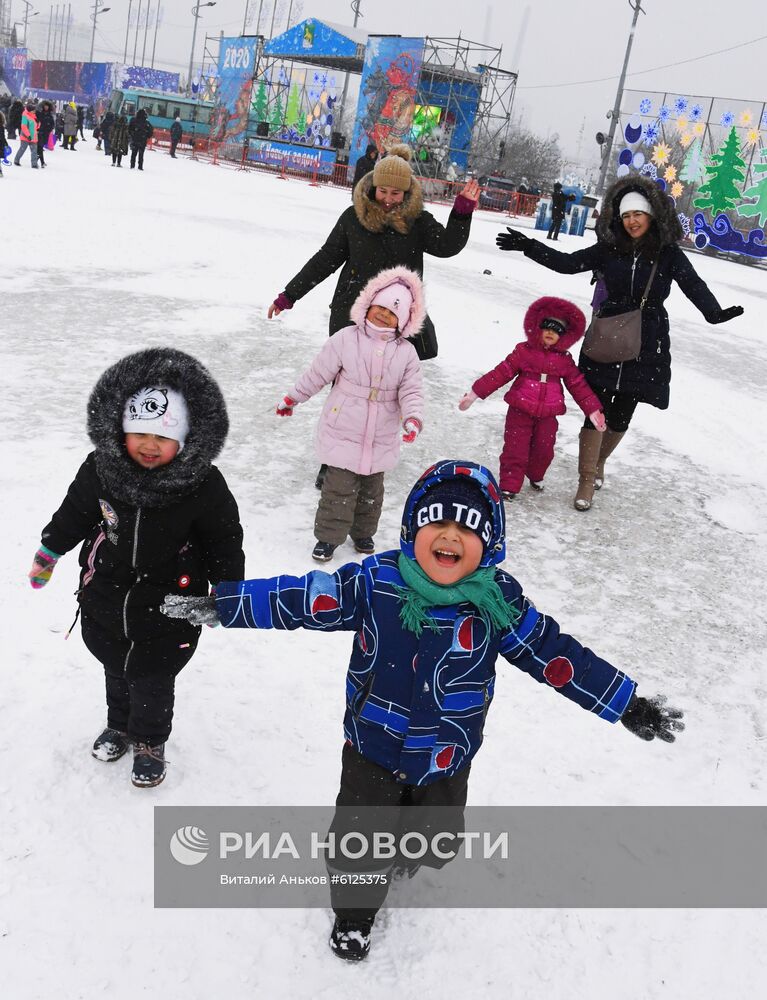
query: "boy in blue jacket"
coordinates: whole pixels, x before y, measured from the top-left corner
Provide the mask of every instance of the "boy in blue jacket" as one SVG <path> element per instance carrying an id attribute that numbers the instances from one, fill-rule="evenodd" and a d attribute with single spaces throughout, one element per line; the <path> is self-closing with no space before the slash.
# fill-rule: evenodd
<path id="1" fill-rule="evenodd" d="M 481 745 L 486 714 L 493 696 L 498 655 L 610 723 L 620 722 L 641 738 L 674 741 L 676 731 L 683 729 L 682 713 L 665 705 L 665 699 L 637 697 L 635 681 L 564 633 L 553 619 L 539 612 L 524 595 L 518 581 L 497 566 L 505 559 L 505 519 L 499 489 L 490 471 L 474 462 L 449 460 L 430 467 L 419 478 L 405 503 L 400 548 L 343 566 L 333 574 L 315 571 L 301 577 L 287 576 L 217 584 L 215 598 L 168 596 L 162 610 L 171 617 L 185 617 L 194 624 L 221 622 L 226 627 L 355 631 L 347 677 L 341 785 L 336 807 L 445 806 L 454 810 L 456 829 L 461 829 L 471 760 Z M 357 961 L 369 952 L 371 927 L 389 888 L 384 880 L 376 896 L 366 885 L 365 904 L 353 909 L 331 889 L 336 918 L 329 942 L 338 956 Z M 345 870 L 371 872 L 373 865 L 364 861 Z M 343 832 L 340 808 L 332 825 L 338 837 Z"/>

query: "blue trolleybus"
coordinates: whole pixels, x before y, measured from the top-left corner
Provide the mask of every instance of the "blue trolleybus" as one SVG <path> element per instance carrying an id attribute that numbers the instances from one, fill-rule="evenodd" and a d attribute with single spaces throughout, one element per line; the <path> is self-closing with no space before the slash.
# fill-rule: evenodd
<path id="1" fill-rule="evenodd" d="M 176 117 L 180 117 L 184 136 L 196 136 L 207 137 L 210 129 L 211 114 L 214 108 L 214 104 L 182 95 L 137 88 L 113 89 L 109 103 L 109 108 L 116 116 L 125 115 L 129 120 L 139 109 L 145 109 L 151 124 L 157 129 L 169 130 Z"/>

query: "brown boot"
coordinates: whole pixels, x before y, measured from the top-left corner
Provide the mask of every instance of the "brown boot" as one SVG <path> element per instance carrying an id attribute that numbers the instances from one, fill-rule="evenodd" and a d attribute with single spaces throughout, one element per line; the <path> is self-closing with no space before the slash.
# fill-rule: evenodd
<path id="1" fill-rule="evenodd" d="M 608 429 L 602 435 L 602 441 L 596 470 L 595 485 L 596 491 L 602 487 L 604 479 L 604 468 L 606 460 L 612 453 L 618 445 L 626 432 L 615 432 Z"/>
<path id="2" fill-rule="evenodd" d="M 602 433 L 592 429 L 584 428 L 580 430 L 579 441 L 579 456 L 578 463 L 579 483 L 574 502 L 575 510 L 586 511 L 591 507 L 595 485 L 596 468 L 600 453 Z"/>

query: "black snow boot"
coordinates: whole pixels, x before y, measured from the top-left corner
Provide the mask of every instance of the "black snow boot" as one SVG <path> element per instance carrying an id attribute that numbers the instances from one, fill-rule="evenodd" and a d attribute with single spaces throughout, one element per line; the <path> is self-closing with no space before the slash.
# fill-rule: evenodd
<path id="1" fill-rule="evenodd" d="M 326 562 L 331 559 L 335 550 L 336 546 L 330 543 L 318 541 L 312 552 L 312 557 L 315 561 L 322 562 Z"/>
<path id="2" fill-rule="evenodd" d="M 107 727 L 96 739 L 92 748 L 92 756 L 103 762 L 110 762 L 118 760 L 127 752 L 129 745 L 126 733 Z"/>
<path id="3" fill-rule="evenodd" d="M 366 957 L 370 949 L 370 938 L 374 918 L 362 920 L 346 920 L 336 917 L 329 941 L 330 948 L 337 957 L 350 961 L 360 961 Z"/>
<path id="4" fill-rule="evenodd" d="M 366 555 L 375 554 L 375 544 L 372 537 L 363 537 L 365 538 L 352 539 L 355 550 L 359 553 Z"/>
<path id="5" fill-rule="evenodd" d="M 158 785 L 164 780 L 166 773 L 166 763 L 164 755 L 164 743 L 153 746 L 146 743 L 136 742 L 134 746 L 134 758 L 131 779 L 134 786 L 139 787 L 153 787 Z"/>

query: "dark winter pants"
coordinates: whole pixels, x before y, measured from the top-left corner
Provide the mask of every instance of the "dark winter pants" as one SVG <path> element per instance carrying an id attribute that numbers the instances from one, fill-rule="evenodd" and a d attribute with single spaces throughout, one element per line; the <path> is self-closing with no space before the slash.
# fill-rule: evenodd
<path id="1" fill-rule="evenodd" d="M 75 135 L 65 135 L 63 141 L 63 149 L 68 149 L 75 150 L 75 145 L 77 140 Z"/>
<path id="2" fill-rule="evenodd" d="M 179 140 L 171 139 L 170 154 L 171 157 L 175 158 L 176 153 L 176 149 L 178 145 Z"/>
<path id="3" fill-rule="evenodd" d="M 316 540 L 340 546 L 349 535 L 354 539 L 373 538 L 377 529 L 384 500 L 384 472 L 365 476 L 329 465 L 326 472 L 315 521 L 314 531 Z"/>
<path id="4" fill-rule="evenodd" d="M 46 143 L 47 139 L 43 139 L 39 138 L 37 142 L 37 155 L 41 166 L 45 166 L 44 153 L 46 147 Z"/>
<path id="5" fill-rule="evenodd" d="M 456 835 L 464 831 L 464 814 L 470 765 L 463 768 L 455 775 L 421 786 L 408 785 L 397 781 L 392 773 L 367 759 L 347 742 L 342 751 L 342 773 L 335 814 L 329 831 L 335 835 L 336 845 L 346 833 L 360 833 L 372 846 L 374 833 L 392 834 L 397 838 L 407 832 L 422 833 L 430 842 L 433 835 L 440 832 Z M 398 865 L 440 868 L 450 861 L 428 852 L 416 862 L 403 857 L 391 859 L 373 857 L 373 850 L 357 859 L 340 856 L 337 849 L 335 858 L 327 861 L 329 874 L 369 874 L 386 876 L 387 881 L 372 885 L 352 886 L 331 882 L 331 905 L 339 918 L 353 920 L 373 918 L 387 896 L 391 868 Z M 354 838 L 354 852 L 360 849 L 361 842 Z M 408 846 L 413 854 L 416 844 Z"/>
<path id="6" fill-rule="evenodd" d="M 118 166 L 121 166 L 121 162 L 123 154 L 114 150 L 112 152 L 112 162 Z"/>
<path id="7" fill-rule="evenodd" d="M 553 215 L 551 224 L 547 235 L 547 239 L 557 240 L 564 218 L 563 216 Z"/>
<path id="8" fill-rule="evenodd" d="M 639 401 L 638 397 L 634 394 L 615 392 L 609 389 L 604 389 L 590 386 L 601 402 L 608 429 L 617 432 L 626 432 Z M 587 417 L 584 423 L 585 428 L 593 429 L 593 425 Z"/>
<path id="9" fill-rule="evenodd" d="M 555 416 L 536 418 L 520 410 L 510 406 L 507 415 L 504 436 L 504 446 L 500 458 L 500 486 L 502 490 L 516 493 L 520 492 L 526 475 L 533 483 L 542 480 L 553 459 L 558 422 Z"/>
<path id="10" fill-rule="evenodd" d="M 107 723 L 109 727 L 127 733 L 129 739 L 154 745 L 165 742 L 170 735 L 173 715 L 175 677 L 190 660 L 196 649 L 200 629 L 135 643 L 105 630 L 92 619 L 82 614 L 82 634 L 86 647 L 104 666 L 106 683 Z"/>
<path id="11" fill-rule="evenodd" d="M 133 146 L 131 152 L 131 160 L 130 164 L 131 168 L 134 168 L 136 164 L 136 160 L 138 157 L 138 169 L 143 170 L 143 162 L 145 149 L 145 145 L 139 145 L 137 146 Z"/>

